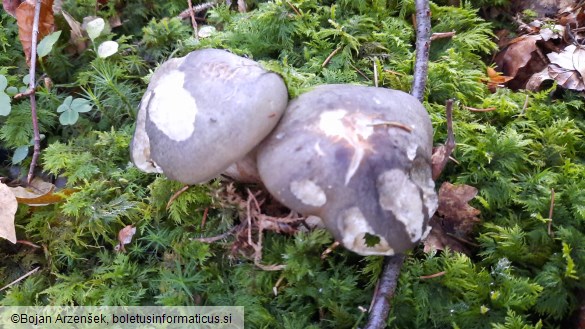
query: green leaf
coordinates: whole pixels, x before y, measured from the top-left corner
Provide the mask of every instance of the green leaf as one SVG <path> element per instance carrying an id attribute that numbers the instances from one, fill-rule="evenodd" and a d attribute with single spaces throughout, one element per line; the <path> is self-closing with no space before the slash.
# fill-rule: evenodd
<path id="1" fill-rule="evenodd" d="M 72 96 L 68 96 L 63 102 L 57 109 L 58 114 L 59 113 L 69 110 L 71 110 L 72 98 L 73 100 Z"/>
<path id="2" fill-rule="evenodd" d="M 21 162 L 27 157 L 29 149 L 29 146 L 22 146 L 20 147 L 19 147 L 15 150 L 12 158 L 12 162 L 13 164 L 17 164 Z"/>
<path id="3" fill-rule="evenodd" d="M 48 35 L 41 40 L 38 45 L 37 49 L 37 53 L 40 59 L 44 57 L 50 53 L 54 45 L 57 41 L 58 40 L 61 33 L 61 31 L 57 31 Z"/>
<path id="4" fill-rule="evenodd" d="M 16 95 L 18 93 L 18 89 L 16 87 L 12 86 L 8 87 L 5 91 L 7 95 L 8 94 L 10 96 Z"/>
<path id="5" fill-rule="evenodd" d="M 0 75 L 0 91 L 5 91 L 3 90 L 7 87 L 8 83 L 8 82 L 6 78 L 4 75 Z"/>
<path id="6" fill-rule="evenodd" d="M 66 110 L 60 115 L 59 120 L 62 125 L 72 125 L 76 123 L 79 118 L 79 116 L 78 112 L 71 110 Z"/>
<path id="7" fill-rule="evenodd" d="M 374 247 L 376 245 L 380 243 L 380 238 L 379 236 L 370 234 L 366 232 L 364 237 L 366 245 L 366 246 L 370 247 Z"/>
<path id="8" fill-rule="evenodd" d="M 77 98 L 72 101 L 70 106 L 72 110 L 77 111 L 75 112 L 82 113 L 88 112 L 93 108 L 90 104 L 89 100 L 82 98 Z"/>
<path id="9" fill-rule="evenodd" d="M 113 41 L 104 41 L 98 48 L 98 56 L 102 58 L 106 58 L 117 53 L 119 46 L 117 42 Z"/>
<path id="10" fill-rule="evenodd" d="M 97 18 L 87 23 L 86 32 L 87 30 L 88 35 L 93 42 L 101 33 L 104 30 L 105 26 L 105 21 L 101 18 Z"/>
<path id="11" fill-rule="evenodd" d="M 30 83 L 30 74 L 26 74 L 23 78 L 22 81 L 24 84 L 28 86 Z"/>
<path id="12" fill-rule="evenodd" d="M 0 91 L 0 116 L 6 116 L 10 114 L 11 110 L 10 98 L 7 94 L 2 91 Z"/>

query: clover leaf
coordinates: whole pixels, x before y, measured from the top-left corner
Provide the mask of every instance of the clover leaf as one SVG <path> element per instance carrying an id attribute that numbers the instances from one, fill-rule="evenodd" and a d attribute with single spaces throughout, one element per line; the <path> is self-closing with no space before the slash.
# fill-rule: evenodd
<path id="1" fill-rule="evenodd" d="M 0 75 L 0 116 L 7 116 L 11 111 L 11 102 L 10 97 L 6 94 L 5 90 L 8 84 L 8 82 L 5 76 L 4 75 Z"/>
<path id="2" fill-rule="evenodd" d="M 79 118 L 79 113 L 84 113 L 89 111 L 93 108 L 90 104 L 89 100 L 81 98 L 75 98 L 74 100 L 72 96 L 68 96 L 61 105 L 57 108 L 57 112 L 61 114 L 59 120 L 62 125 L 72 125 L 76 123 Z"/>

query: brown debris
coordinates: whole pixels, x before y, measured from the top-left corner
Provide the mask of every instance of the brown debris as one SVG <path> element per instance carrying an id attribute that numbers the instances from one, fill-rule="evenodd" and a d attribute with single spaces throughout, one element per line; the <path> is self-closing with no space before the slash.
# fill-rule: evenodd
<path id="1" fill-rule="evenodd" d="M 475 227 L 481 220 L 477 217 L 481 211 L 470 206 L 468 202 L 474 198 L 478 192 L 477 188 L 467 185 L 454 185 L 445 181 L 439 191 L 439 204 L 437 213 L 431 220 L 432 231 L 424 242 L 424 251 L 429 252 L 432 250 L 443 250 L 448 247 L 449 249 L 469 254 L 468 246 L 474 244 L 468 241 Z"/>

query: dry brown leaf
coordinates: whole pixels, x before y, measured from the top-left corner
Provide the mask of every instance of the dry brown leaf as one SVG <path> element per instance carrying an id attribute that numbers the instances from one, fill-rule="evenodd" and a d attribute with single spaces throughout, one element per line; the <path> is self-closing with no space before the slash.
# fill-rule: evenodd
<path id="1" fill-rule="evenodd" d="M 32 35 L 35 7 L 35 0 L 26 0 L 20 4 L 16 10 L 16 17 L 19 30 L 19 36 L 26 58 L 27 64 L 30 64 L 32 41 Z M 41 4 L 39 20 L 39 27 L 37 43 L 41 41 L 45 36 L 53 32 L 54 28 L 54 18 L 52 8 L 53 0 L 42 0 Z"/>
<path id="2" fill-rule="evenodd" d="M 436 214 L 431 221 L 432 231 L 425 240 L 424 245 L 424 251 L 437 250 L 442 250 L 447 247 L 453 250 L 468 253 L 465 241 L 469 244 L 468 240 L 476 224 L 481 220 L 477 217 L 481 212 L 471 206 L 467 203 L 477 195 L 478 190 L 472 186 L 466 185 L 455 185 L 445 182 L 442 185 L 439 191 L 439 205 Z"/>
<path id="3" fill-rule="evenodd" d="M 537 49 L 536 42 L 541 39 L 540 35 L 526 35 L 513 39 L 504 50 L 501 51 L 496 58 L 497 65 L 506 76 L 515 77 L 520 69 L 526 66 L 532 57 L 532 55 Z"/>
<path id="4" fill-rule="evenodd" d="M 70 43 L 74 45 L 76 48 L 77 53 L 82 53 L 87 47 L 86 39 L 83 34 L 81 23 L 76 20 L 69 14 L 65 11 L 61 11 L 62 14 L 71 29 L 70 36 Z"/>
<path id="5" fill-rule="evenodd" d="M 2 3 L 4 10 L 10 15 L 14 17 L 15 17 L 15 14 L 16 10 L 18 7 L 23 1 L 24 0 L 3 0 Z"/>
<path id="6" fill-rule="evenodd" d="M 526 84 L 525 89 L 531 91 L 540 91 L 540 87 L 544 81 L 549 80 L 553 79 L 552 78 L 549 74 L 549 70 L 547 66 L 546 68 L 539 72 L 532 75 Z"/>
<path id="7" fill-rule="evenodd" d="M 115 248 L 116 251 L 119 251 L 124 252 L 125 250 L 124 245 L 129 244 L 132 240 L 133 237 L 136 232 L 136 228 L 135 227 L 131 225 L 127 225 L 127 226 L 120 230 L 118 234 L 118 239 L 119 243 Z"/>
<path id="8" fill-rule="evenodd" d="M 10 188 L 4 184 L 0 182 L 0 237 L 8 240 L 13 243 L 16 243 L 17 240 L 15 231 L 14 218 L 18 205 L 15 197 Z"/>
<path id="9" fill-rule="evenodd" d="M 62 200 L 61 196 L 54 194 L 56 187 L 51 183 L 43 181 L 40 177 L 35 177 L 31 183 L 28 187 L 12 187 L 10 188 L 16 199 L 18 203 L 25 204 L 33 206 L 42 206 L 58 202 Z"/>
<path id="10" fill-rule="evenodd" d="M 555 64 L 550 64 L 548 68 L 548 72 L 551 77 L 555 80 L 563 87 L 567 89 L 575 90 L 580 91 L 585 90 L 585 85 L 582 78 L 576 70 L 566 69 Z"/>
<path id="11" fill-rule="evenodd" d="M 507 76 L 502 75 L 502 73 L 498 72 L 494 69 L 491 67 L 487 67 L 487 71 L 488 79 L 487 84 L 488 88 L 491 92 L 495 92 L 497 88 L 505 87 L 504 86 L 504 84 L 509 81 L 513 79 L 513 77 Z"/>

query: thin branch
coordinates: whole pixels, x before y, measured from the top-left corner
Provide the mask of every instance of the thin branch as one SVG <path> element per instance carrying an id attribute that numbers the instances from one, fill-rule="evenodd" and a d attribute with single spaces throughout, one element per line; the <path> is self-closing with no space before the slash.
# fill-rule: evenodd
<path id="1" fill-rule="evenodd" d="M 193 7 L 190 7 L 182 12 L 176 17 L 178 17 L 182 19 L 185 19 L 191 16 L 191 11 L 195 12 L 193 13 L 198 13 L 208 9 L 212 8 L 217 5 L 217 1 L 211 1 L 209 2 L 200 4 Z"/>
<path id="2" fill-rule="evenodd" d="M 450 31 L 452 32 L 441 32 L 433 33 L 430 37 L 430 39 L 431 41 L 443 38 L 448 38 L 452 37 L 457 33 L 454 31 Z"/>
<path id="3" fill-rule="evenodd" d="M 393 297 L 396 287 L 401 268 L 405 259 L 404 255 L 400 254 L 393 256 L 384 258 L 384 266 L 383 271 L 378 283 L 378 288 L 374 298 L 374 302 L 369 317 L 368 322 L 364 328 L 367 329 L 376 329 L 385 328 L 390 307 L 390 301 Z"/>
<path id="4" fill-rule="evenodd" d="M 453 121 L 452 117 L 453 107 L 453 99 L 449 99 L 446 103 L 446 110 L 447 132 L 448 135 L 446 140 L 445 145 L 438 147 L 436 152 L 432 156 L 432 175 L 433 181 L 437 179 L 443 171 L 456 145 L 455 140 L 452 123 Z"/>
<path id="5" fill-rule="evenodd" d="M 194 32 L 194 36 L 198 41 L 198 29 L 197 22 L 195 18 L 195 15 L 192 3 L 192 0 L 188 0 L 189 14 L 191 19 L 192 25 Z"/>
<path id="6" fill-rule="evenodd" d="M 444 271 L 442 271 L 429 275 L 423 276 L 419 276 L 419 279 L 427 279 L 439 277 L 444 275 L 448 272 Z"/>
<path id="7" fill-rule="evenodd" d="M 34 170 L 40 154 L 40 137 L 36 105 L 36 99 L 34 91 L 36 82 L 35 80 L 36 68 L 37 46 L 37 42 L 39 30 L 39 20 L 41 5 L 41 0 L 36 0 L 31 43 L 31 59 L 30 74 L 29 89 L 34 90 L 30 95 L 31 108 L 32 124 L 33 124 L 34 140 L 33 154 L 27 178 L 27 183 L 30 184 L 34 175 Z"/>
<path id="8" fill-rule="evenodd" d="M 32 270 L 28 272 L 22 276 L 5 286 L 0 289 L 0 292 L 6 289 L 23 280 L 29 276 L 37 272 L 40 268 L 41 267 L 37 267 Z"/>
<path id="9" fill-rule="evenodd" d="M 552 227 L 552 222 L 553 212 L 555 201 L 555 192 L 553 188 L 551 188 L 551 201 L 549 211 L 549 215 L 548 232 L 549 236 L 553 236 Z"/>
<path id="10" fill-rule="evenodd" d="M 287 0 L 286 1 L 286 2 L 293 10 L 296 14 L 296 15 L 301 16 L 302 16 L 298 9 L 291 3 Z"/>
<path id="11" fill-rule="evenodd" d="M 411 94 L 422 102 L 424 99 L 424 93 L 426 85 L 428 72 L 428 63 L 430 44 L 430 16 L 431 14 L 428 0 L 415 0 L 416 14 L 416 23 L 417 27 L 416 32 L 416 56 L 414 68 L 414 73 Z"/>
<path id="12" fill-rule="evenodd" d="M 482 109 L 476 108 L 471 107 L 462 105 L 462 107 L 472 112 L 489 112 L 497 110 L 497 108 L 495 107 L 491 107 Z"/>
<path id="13" fill-rule="evenodd" d="M 374 78 L 374 86 L 377 87 L 378 87 L 378 70 L 376 60 L 375 58 L 373 62 Z"/>
<path id="14" fill-rule="evenodd" d="M 390 308 L 390 301 L 393 297 L 396 287 L 402 265 L 405 259 L 405 255 L 398 255 L 385 257 L 383 270 L 378 283 L 378 288 L 373 299 L 373 304 L 366 327 L 366 329 L 378 329 L 385 328 Z M 428 61 L 430 45 L 430 6 L 428 0 L 415 0 L 417 33 L 416 31 L 416 49 L 413 81 L 411 94 L 421 102 L 424 100 L 424 93 L 426 85 L 428 70 Z"/>
<path id="15" fill-rule="evenodd" d="M 332 53 L 326 58 L 322 64 L 322 67 L 325 67 L 330 61 L 342 48 L 340 45 L 339 47 L 332 51 Z"/>

